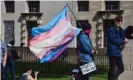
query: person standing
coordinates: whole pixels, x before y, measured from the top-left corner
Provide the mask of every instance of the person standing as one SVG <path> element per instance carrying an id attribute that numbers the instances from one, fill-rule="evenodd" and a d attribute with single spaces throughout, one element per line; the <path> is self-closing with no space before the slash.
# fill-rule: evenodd
<path id="1" fill-rule="evenodd" d="M 15 42 L 16 41 L 12 40 L 8 43 L 10 44 L 7 44 L 7 59 L 6 72 L 6 80 L 8 80 L 8 73 L 10 69 L 11 75 L 12 80 L 15 80 L 15 60 L 20 58 L 17 54 L 17 52 L 15 48 L 14 47 Z"/>
<path id="2" fill-rule="evenodd" d="M 6 45 L 4 41 L 3 42 L 1 41 L 0 45 L 0 49 L 1 61 L 1 80 L 5 80 L 5 69 L 7 58 L 7 50 Z"/>
<path id="3" fill-rule="evenodd" d="M 79 34 L 77 37 L 77 42 L 78 40 L 77 45 L 78 43 L 78 49 L 77 47 L 78 51 L 78 57 L 79 61 L 78 59 L 79 62 L 80 67 L 81 66 L 90 62 L 93 61 L 93 53 L 94 51 L 92 46 L 91 41 L 89 37 L 89 35 L 91 31 L 91 25 L 88 23 L 84 23 L 81 25 L 83 29 Z M 88 73 L 84 75 L 82 73 L 81 75 L 81 80 L 89 80 L 90 76 L 90 73 Z"/>
<path id="4" fill-rule="evenodd" d="M 128 42 L 127 38 L 125 38 L 124 30 L 122 29 L 121 25 L 123 18 L 120 16 L 119 16 L 115 18 L 115 25 L 110 27 L 108 30 L 107 35 L 107 55 L 109 59 L 109 69 L 108 76 L 108 80 L 114 80 L 118 79 L 118 76 L 124 71 L 124 67 L 122 58 L 121 47 L 120 49 L 121 45 L 122 45 Z M 116 69 L 117 66 L 117 71 Z"/>

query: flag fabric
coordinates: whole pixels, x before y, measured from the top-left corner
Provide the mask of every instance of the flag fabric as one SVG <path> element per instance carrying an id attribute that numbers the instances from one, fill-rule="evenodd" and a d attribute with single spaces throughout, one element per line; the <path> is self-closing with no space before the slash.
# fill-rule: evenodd
<path id="1" fill-rule="evenodd" d="M 33 38 L 29 41 L 29 47 L 31 51 L 32 52 L 39 58 L 41 63 L 54 61 L 68 46 L 72 41 L 79 33 L 82 30 L 72 26 L 71 23 L 71 22 L 68 15 L 68 6 L 66 6 L 63 10 L 58 13 L 54 19 L 47 24 L 41 27 L 36 27 L 32 28 L 32 34 Z"/>

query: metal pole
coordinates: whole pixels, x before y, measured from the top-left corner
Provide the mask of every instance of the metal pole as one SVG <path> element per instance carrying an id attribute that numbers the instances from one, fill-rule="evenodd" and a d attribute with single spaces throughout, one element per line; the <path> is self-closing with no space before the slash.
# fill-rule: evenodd
<path id="1" fill-rule="evenodd" d="M 78 21 L 76 17 L 68 4 L 67 2 L 67 5 L 70 11 L 74 17 L 76 21 Z M 81 29 L 82 29 L 82 28 L 79 22 L 77 22 L 77 23 Z M 99 57 L 99 59 L 101 62 L 102 64 L 102 61 Z M 93 49 L 92 41 L 91 44 L 91 45 Z M 91 41 L 90 37 L 88 37 L 90 40 Z"/>
<path id="2" fill-rule="evenodd" d="M 69 5 L 67 4 L 69 9 L 73 15 L 75 19 L 76 20 L 77 20 L 76 16 L 74 14 L 71 9 Z"/>
<path id="3" fill-rule="evenodd" d="M 70 11 L 74 17 L 76 21 L 78 21 L 76 17 L 68 4 L 67 2 L 67 5 Z M 77 23 L 81 29 L 82 29 L 82 28 L 79 22 L 77 22 Z"/>
<path id="4" fill-rule="evenodd" d="M 79 57 L 79 50 L 77 45 L 76 51 L 77 55 L 77 62 L 79 66 L 80 66 L 79 60 L 80 62 L 78 55 Z M 68 4 L 67 2 L 67 5 L 70 11 L 74 17 L 76 21 L 78 21 L 76 17 Z M 81 23 L 76 22 L 79 26 L 82 30 L 81 24 L 80 26 L 80 24 Z M 78 45 L 78 43 L 76 44 Z"/>

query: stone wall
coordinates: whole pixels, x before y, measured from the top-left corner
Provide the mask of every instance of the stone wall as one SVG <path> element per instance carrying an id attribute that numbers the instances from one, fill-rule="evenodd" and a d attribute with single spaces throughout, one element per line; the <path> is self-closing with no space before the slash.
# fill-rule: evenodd
<path id="1" fill-rule="evenodd" d="M 119 77 L 119 80 L 133 80 L 133 45 L 132 47 L 133 43 L 133 40 L 129 40 L 129 42 L 125 45 L 125 49 L 123 51 L 123 59 L 125 70 Z"/>

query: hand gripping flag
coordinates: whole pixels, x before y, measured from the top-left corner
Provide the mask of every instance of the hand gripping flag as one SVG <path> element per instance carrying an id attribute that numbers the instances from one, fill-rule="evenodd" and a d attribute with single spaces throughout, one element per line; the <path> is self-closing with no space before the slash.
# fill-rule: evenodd
<path id="1" fill-rule="evenodd" d="M 78 34 L 82 30 L 72 26 L 68 15 L 68 6 L 66 6 L 62 11 L 58 13 L 54 19 L 47 24 L 41 27 L 36 27 L 32 28 L 32 34 L 33 38 L 29 41 L 29 47 L 32 53 L 33 53 L 39 58 L 41 63 L 46 62 L 50 62 L 55 60 L 68 46 L 69 43 L 70 45 L 70 43 Z"/>

